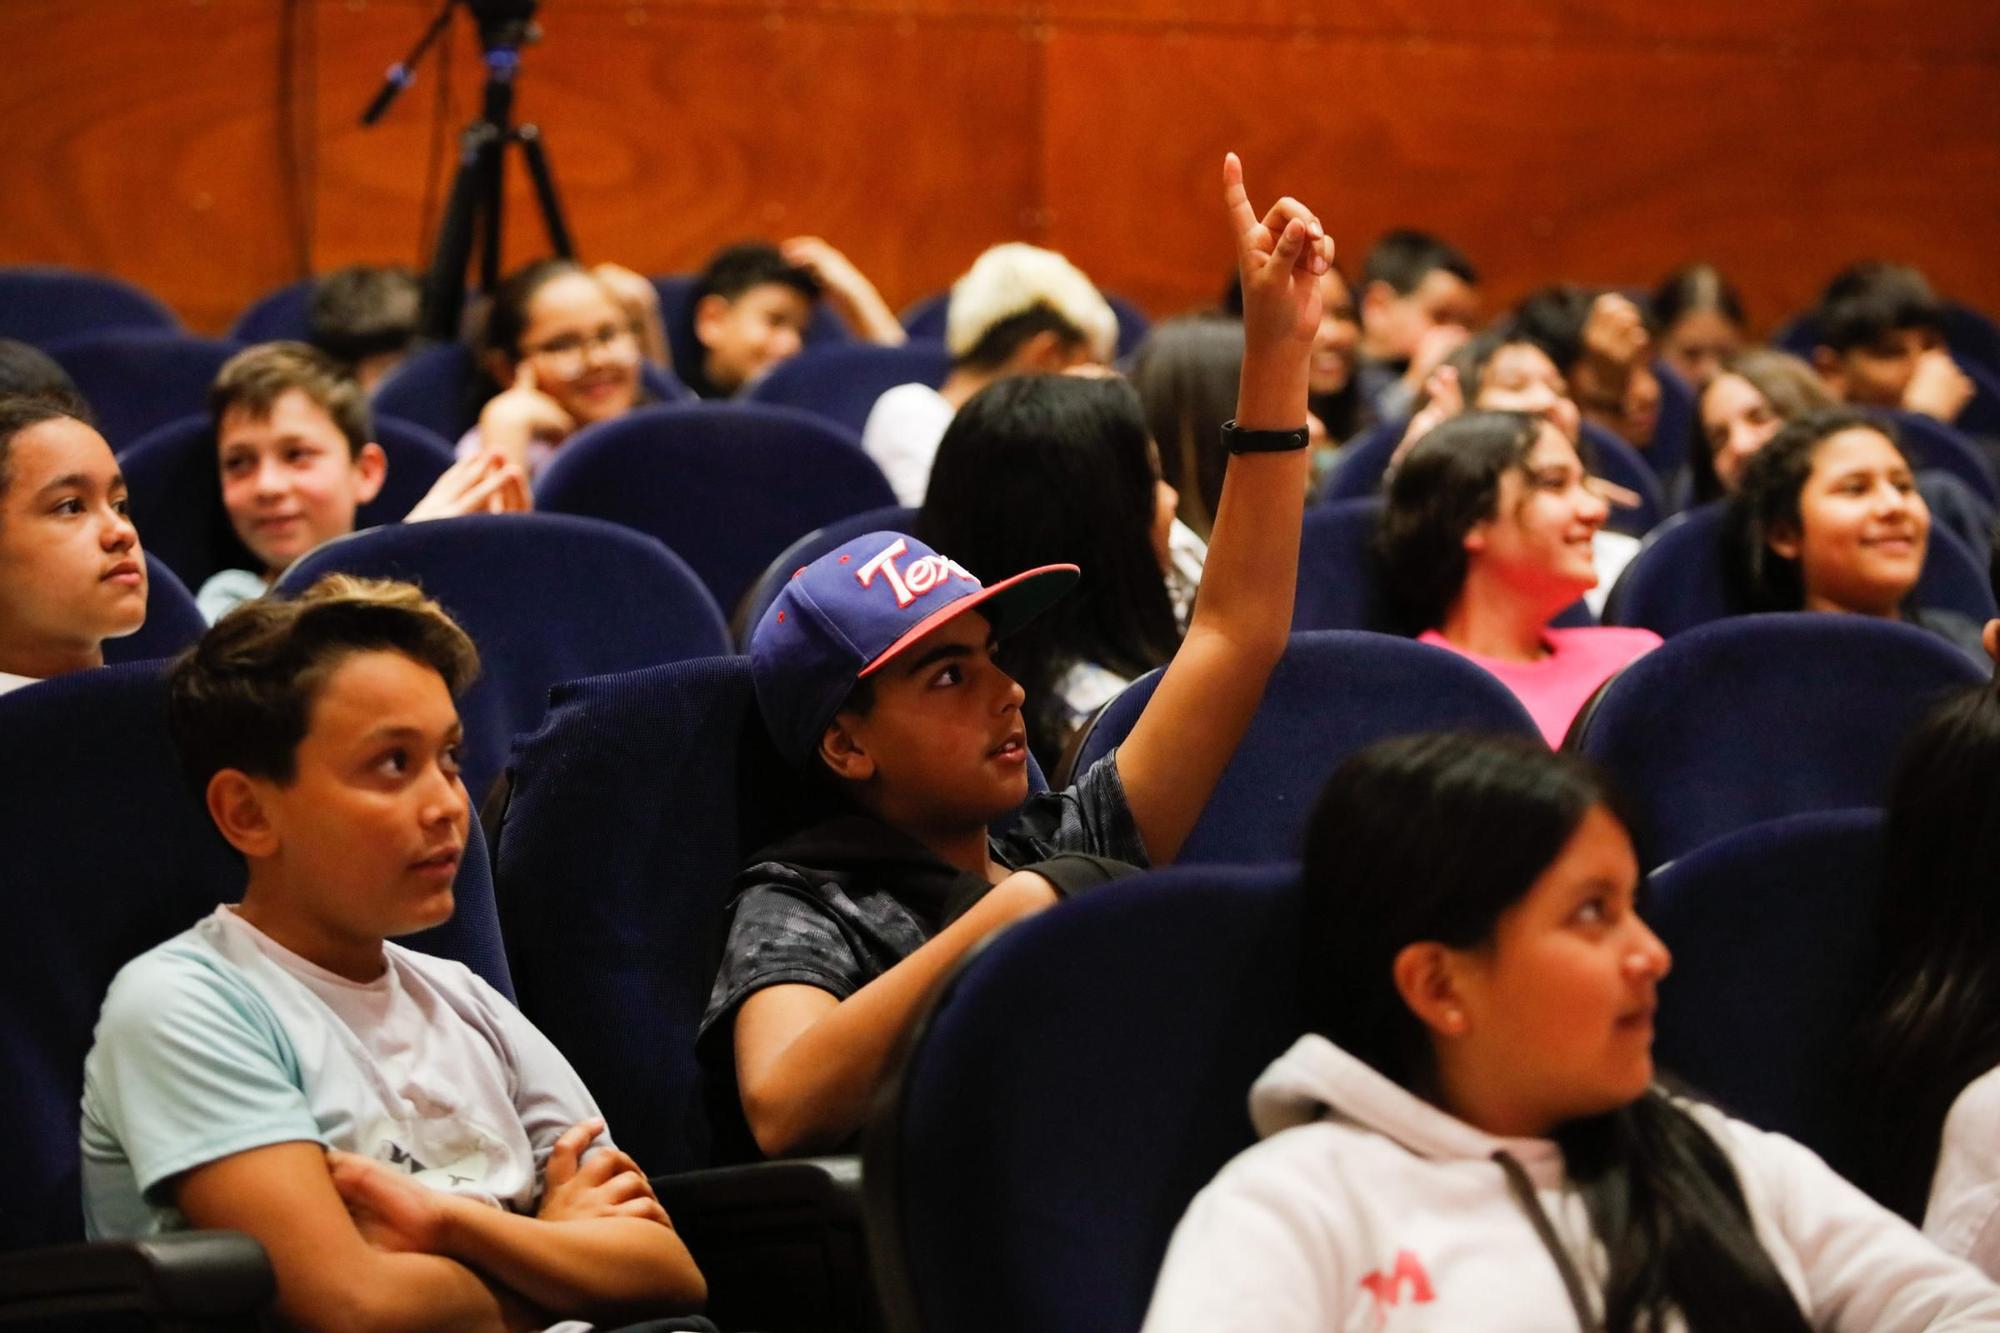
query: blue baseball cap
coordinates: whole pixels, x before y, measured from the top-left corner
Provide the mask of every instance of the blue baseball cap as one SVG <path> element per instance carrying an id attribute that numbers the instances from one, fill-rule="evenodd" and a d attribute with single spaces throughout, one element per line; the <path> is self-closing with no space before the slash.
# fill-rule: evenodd
<path id="1" fill-rule="evenodd" d="M 794 573 L 756 626 L 749 647 L 756 698 L 767 728 L 782 752 L 796 763 L 811 758 L 837 712 L 857 684 L 910 645 L 959 614 L 979 608 L 996 638 L 1007 636 L 1059 599 L 1080 577 L 1077 565 L 1059 564 L 1034 568 L 987 586 L 965 568 L 907 534 L 880 530 L 851 539 Z"/>

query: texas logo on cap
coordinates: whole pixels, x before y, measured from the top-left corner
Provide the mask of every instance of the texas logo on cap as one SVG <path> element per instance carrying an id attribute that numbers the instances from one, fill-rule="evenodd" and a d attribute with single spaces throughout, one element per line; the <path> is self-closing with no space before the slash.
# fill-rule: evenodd
<path id="1" fill-rule="evenodd" d="M 786 755 L 795 760 L 809 757 L 858 680 L 878 670 L 899 653 L 957 615 L 978 607 L 998 639 L 1010 634 L 1061 597 L 1080 577 L 1076 565 L 1056 564 L 1025 571 L 988 586 L 961 565 L 906 534 L 882 531 L 856 537 L 795 572 L 758 624 L 749 646 L 757 701 L 769 731 Z"/>

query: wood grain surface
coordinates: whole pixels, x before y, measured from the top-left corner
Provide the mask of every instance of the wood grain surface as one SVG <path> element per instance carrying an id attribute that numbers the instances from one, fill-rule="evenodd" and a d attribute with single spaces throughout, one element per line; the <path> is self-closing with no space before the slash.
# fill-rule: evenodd
<path id="1" fill-rule="evenodd" d="M 2000 5 L 1970 0 L 1915 7 L 1898 0 L 1482 0 L 1230 0 L 543 0 L 544 40 L 524 57 L 518 111 L 543 128 L 571 223 L 584 252 L 651 272 L 686 270 L 727 240 L 815 231 L 848 251 L 898 306 L 944 287 L 985 244 L 1016 237 L 1062 247 L 1104 285 L 1163 315 L 1209 301 L 1231 262 L 1213 196 L 1221 152 L 1241 151 L 1260 201 L 1278 188 L 1306 197 L 1330 223 L 1351 268 L 1384 228 L 1423 225 L 1457 240 L 1487 275 L 1490 306 L 1557 278 L 1647 286 L 1678 262 L 1707 257 L 1737 278 L 1760 325 L 1800 308 L 1840 263 L 1877 254 L 1919 262 L 1949 294 L 2000 309 Z M 417 260 L 428 241 L 459 129 L 476 110 L 479 50 L 462 23 L 446 71 L 433 62 L 380 127 L 360 130 L 355 115 L 434 10 L 432 0 L 0 0 L 8 151 L 0 156 L 0 263 L 59 263 L 114 272 L 154 289 L 200 331 L 220 331 L 254 297 L 305 272 L 360 260 Z M 508 201 L 510 262 L 543 247 L 529 189 L 516 161 Z"/>

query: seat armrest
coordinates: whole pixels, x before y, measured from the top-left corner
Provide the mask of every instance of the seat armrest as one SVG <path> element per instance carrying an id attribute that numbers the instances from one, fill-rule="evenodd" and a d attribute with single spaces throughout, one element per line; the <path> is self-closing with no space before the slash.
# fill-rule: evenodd
<path id="1" fill-rule="evenodd" d="M 721 1326 L 758 1328 L 773 1333 L 876 1333 L 881 1328 L 867 1256 L 860 1158 L 848 1156 L 768 1162 L 716 1168 L 654 1178 L 655 1192 L 709 1282 L 708 1316 Z"/>
<path id="2" fill-rule="evenodd" d="M 275 1278 L 261 1244 L 241 1232 L 215 1230 L 173 1233 L 132 1241 L 88 1243 L 41 1248 L 0 1256 L 0 1324 L 104 1311 L 154 1315 L 180 1323 L 192 1320 L 238 1321 L 267 1307 L 276 1294 Z"/>

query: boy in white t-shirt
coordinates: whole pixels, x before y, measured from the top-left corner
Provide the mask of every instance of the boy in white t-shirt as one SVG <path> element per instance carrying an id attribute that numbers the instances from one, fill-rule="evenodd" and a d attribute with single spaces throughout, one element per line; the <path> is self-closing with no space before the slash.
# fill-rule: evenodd
<path id="1" fill-rule="evenodd" d="M 386 942 L 449 918 L 470 808 L 458 771 L 461 730 L 452 697 L 478 669 L 471 640 L 412 586 L 329 576 L 296 601 L 257 599 L 226 616 L 173 668 L 170 715 L 184 761 L 221 833 L 249 864 L 245 895 L 128 964 L 111 983 L 85 1070 L 82 1141 L 86 1228 L 93 1237 L 137 1237 L 187 1227 L 240 1229 L 263 1243 L 277 1278 L 279 1315 L 300 1327 L 527 1328 L 561 1317 L 675 1313 L 701 1304 L 705 1283 L 635 1162 L 611 1145 L 591 1096 L 561 1054 L 503 997 L 465 967 Z"/>

